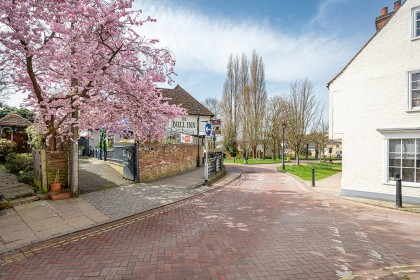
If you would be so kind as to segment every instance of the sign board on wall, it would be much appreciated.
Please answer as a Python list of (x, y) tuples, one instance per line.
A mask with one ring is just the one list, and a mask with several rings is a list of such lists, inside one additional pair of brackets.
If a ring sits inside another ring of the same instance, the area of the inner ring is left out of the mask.
[[(187, 115), (187, 116), (175, 118), (169, 121), (168, 126), (168, 130), (189, 135), (197, 135), (197, 116), (189, 115)], [(204, 135), (204, 130), (205, 122), (210, 121), (210, 116), (200, 116), (199, 123), (199, 127), (200, 135)]]
[(193, 137), (189, 135), (183, 134), (181, 134), (181, 143), (193, 143)]
[(212, 134), (221, 134), (221, 121), (219, 120), (213, 120), (211, 121), (212, 129)]

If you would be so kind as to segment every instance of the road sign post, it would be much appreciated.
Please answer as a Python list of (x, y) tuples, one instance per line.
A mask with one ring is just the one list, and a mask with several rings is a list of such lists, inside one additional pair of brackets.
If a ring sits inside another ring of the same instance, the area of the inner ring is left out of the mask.
[(208, 154), (208, 141), (206, 138), (205, 143), (205, 159), (204, 176), (204, 185), (207, 186), (208, 184), (209, 171)]
[(207, 187), (208, 183), (209, 171), (208, 169), (209, 167), (208, 160), (208, 145), (209, 139), (211, 139), (212, 132), (212, 128), (211, 123), (206, 123), (205, 128), (206, 139), (205, 140), (205, 158), (204, 177), (204, 183)]

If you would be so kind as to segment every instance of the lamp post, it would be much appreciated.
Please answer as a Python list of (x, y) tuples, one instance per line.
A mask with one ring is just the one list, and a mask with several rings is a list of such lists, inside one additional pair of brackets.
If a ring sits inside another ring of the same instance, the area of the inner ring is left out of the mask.
[(199, 134), (200, 115), (200, 106), (198, 106), (196, 107), (197, 117), (197, 167), (200, 167), (200, 151)]
[(283, 122), (282, 125), (282, 170), (285, 171), (284, 153), (284, 149), (285, 145), (284, 142), (285, 138), (284, 134), (285, 134), (286, 123)]

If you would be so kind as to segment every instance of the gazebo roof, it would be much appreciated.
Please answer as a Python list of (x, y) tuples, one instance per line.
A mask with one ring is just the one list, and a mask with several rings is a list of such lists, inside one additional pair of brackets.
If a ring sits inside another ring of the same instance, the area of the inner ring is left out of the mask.
[(0, 119), (0, 126), (21, 127), (27, 127), (31, 125), (32, 123), (28, 120), (16, 114), (11, 113), (7, 115)]

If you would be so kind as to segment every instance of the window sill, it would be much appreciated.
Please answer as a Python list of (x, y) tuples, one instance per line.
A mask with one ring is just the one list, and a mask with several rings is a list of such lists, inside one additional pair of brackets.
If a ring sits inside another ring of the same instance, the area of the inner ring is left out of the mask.
[(415, 108), (417, 109), (411, 109), (404, 111), (407, 113), (419, 113), (420, 112), (420, 108)]
[(411, 39), (411, 41), (415, 41), (420, 40), (420, 36), (416, 37), (415, 37)]
[[(420, 187), (420, 183), (418, 183), (406, 182), (402, 181), (402, 187), (413, 187), (418, 188)], [(395, 181), (391, 181), (389, 182), (384, 182), (381, 184), (385, 185), (394, 186), (394, 187), (396, 186), (396, 182)]]

